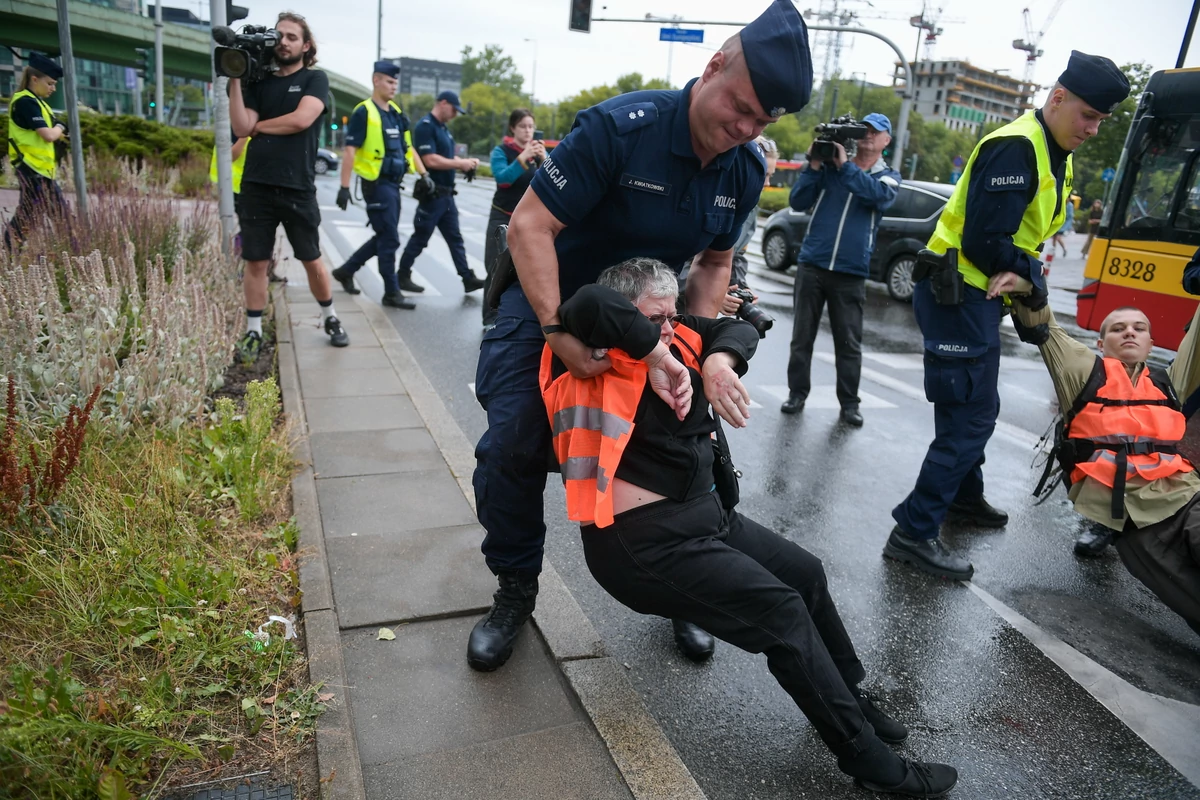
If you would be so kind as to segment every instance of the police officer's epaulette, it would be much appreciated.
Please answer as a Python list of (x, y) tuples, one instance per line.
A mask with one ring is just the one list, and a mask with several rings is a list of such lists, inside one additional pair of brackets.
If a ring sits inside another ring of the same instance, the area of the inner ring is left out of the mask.
[(742, 145), (742, 147), (751, 152), (765, 171), (766, 165), (766, 159), (761, 147), (756, 141), (753, 140)]
[(656, 122), (658, 118), (658, 110), (653, 102), (641, 102), (622, 106), (611, 111), (610, 114), (614, 121), (618, 135), (622, 135), (639, 129)]

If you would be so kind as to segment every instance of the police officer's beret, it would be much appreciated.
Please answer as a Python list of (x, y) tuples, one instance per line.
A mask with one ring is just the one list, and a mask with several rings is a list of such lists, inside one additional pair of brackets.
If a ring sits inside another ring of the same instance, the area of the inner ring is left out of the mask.
[(399, 65), (393, 62), (385, 60), (379, 60), (374, 63), (373, 72), (382, 74), (395, 79), (399, 75), (400, 69)]
[(1105, 57), (1086, 54), (1073, 49), (1066, 69), (1057, 80), (1061, 85), (1079, 97), (1096, 110), (1102, 113), (1112, 113), (1121, 102), (1126, 99), (1130, 92), (1130, 84), (1125, 76), (1113, 61)]
[(61, 66), (57, 62), (50, 58), (39, 53), (31, 52), (28, 57), (29, 66), (33, 69), (38, 71), (50, 78), (57, 80), (63, 78), (63, 71)]
[(791, 0), (775, 0), (758, 18), (741, 30), (740, 37), (744, 56), (755, 92), (764, 111), (771, 117), (779, 117), (790, 112), (797, 112), (807, 104), (811, 95), (813, 75), (807, 28)]

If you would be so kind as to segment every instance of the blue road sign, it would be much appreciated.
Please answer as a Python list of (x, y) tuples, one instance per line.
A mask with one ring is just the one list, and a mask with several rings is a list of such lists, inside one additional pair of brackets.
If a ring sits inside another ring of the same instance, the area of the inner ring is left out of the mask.
[(1102, 173), (1102, 181), (1106, 183), (1112, 181), (1115, 176), (1115, 170), (1111, 167), (1105, 169)]
[(695, 43), (703, 43), (703, 29), (661, 28), (660, 31), (660, 41)]
[(949, 177), (949, 182), (953, 185), (957, 184), (958, 181), (961, 177), (962, 172), (956, 171), (951, 171)]
[(957, 170), (961, 170), (964, 165), (964, 159), (960, 156), (956, 156), (953, 160), (953, 165)]

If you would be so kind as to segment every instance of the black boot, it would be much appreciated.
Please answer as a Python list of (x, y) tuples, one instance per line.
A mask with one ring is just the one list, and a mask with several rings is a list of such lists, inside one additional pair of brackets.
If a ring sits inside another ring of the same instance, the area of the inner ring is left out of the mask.
[(421, 293), (425, 291), (425, 287), (412, 281), (411, 273), (398, 274), (398, 281), (399, 289), (406, 292), (415, 293)]
[(883, 551), (885, 556), (900, 561), (908, 563), (922, 570), (940, 577), (956, 580), (969, 580), (973, 575), (973, 567), (970, 562), (949, 552), (939, 538), (927, 539), (915, 539), (910, 537), (897, 525), (893, 529)]
[(680, 652), (691, 661), (699, 663), (708, 660), (713, 655), (715, 648), (715, 638), (710, 634), (694, 624), (681, 620), (672, 619), (675, 642)]
[(839, 770), (853, 778), (859, 786), (874, 791), (923, 798), (941, 797), (955, 786), (958, 778), (957, 771), (948, 765), (913, 761), (899, 757), (876, 736), (870, 738), (865, 744), (865, 748), (854, 754), (844, 753), (837, 758)]
[(1074, 551), (1076, 555), (1084, 557), (1097, 557), (1103, 554), (1112, 541), (1114, 531), (1106, 526), (1099, 523), (1091, 523), (1079, 536), (1074, 545)]
[(781, 412), (785, 414), (795, 414), (801, 412), (805, 405), (805, 399), (796, 394), (789, 394), (788, 399), (781, 405)]
[(965, 521), (981, 527), (994, 528), (1004, 527), (1007, 523), (1009, 518), (1006, 512), (997, 509), (989, 504), (981, 494), (979, 497), (971, 500), (961, 500), (956, 498), (949, 508), (949, 512)]
[(854, 686), (851, 691), (854, 695), (865, 718), (873, 727), (878, 738), (889, 744), (896, 745), (900, 744), (906, 740), (909, 734), (908, 730), (903, 724), (887, 715), (874, 704), (874, 696)]
[(462, 278), (464, 289), (464, 293), (470, 293), (481, 289), (485, 286), (485, 282), (472, 273), (462, 276)]
[(416, 304), (412, 301), (404, 297), (401, 293), (397, 291), (398, 292), (386, 293), (382, 296), (381, 305), (391, 307), (402, 309), (416, 309)]
[(347, 274), (342, 266), (331, 271), (331, 275), (342, 287), (348, 294), (357, 295), (361, 293), (355, 285), (353, 274)]
[(499, 573), (499, 588), (494, 594), (494, 603), (488, 613), (474, 627), (469, 638), (467, 657), (469, 666), (478, 671), (492, 671), (505, 664), (512, 654), (513, 643), (527, 620), (534, 610), (538, 588), (537, 578), (519, 578), (516, 573)]

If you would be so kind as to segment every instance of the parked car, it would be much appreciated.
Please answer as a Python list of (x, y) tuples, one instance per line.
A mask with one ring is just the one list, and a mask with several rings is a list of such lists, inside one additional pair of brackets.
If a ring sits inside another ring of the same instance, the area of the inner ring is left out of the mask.
[(339, 156), (334, 152), (325, 148), (318, 148), (315, 166), (315, 172), (320, 175), (337, 169), (339, 164)]
[[(911, 301), (913, 292), (912, 271), (918, 252), (924, 248), (953, 189), (953, 185), (919, 181), (905, 181), (901, 185), (896, 199), (881, 220), (870, 265), (870, 278), (885, 284), (890, 295), (896, 300)], [(763, 254), (767, 268), (782, 272), (795, 264), (811, 218), (808, 211), (798, 212), (786, 207), (768, 218), (763, 231)]]

